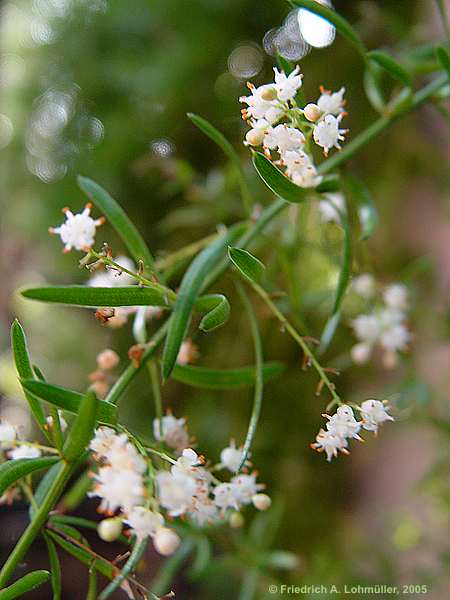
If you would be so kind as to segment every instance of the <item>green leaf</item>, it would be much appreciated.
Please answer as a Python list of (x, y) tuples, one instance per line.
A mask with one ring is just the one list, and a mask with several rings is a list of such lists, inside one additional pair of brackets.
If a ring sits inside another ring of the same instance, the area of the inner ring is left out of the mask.
[(390, 56), (386, 51), (374, 50), (367, 53), (368, 60), (375, 63), (387, 72), (390, 76), (409, 88), (412, 88), (412, 81), (408, 72)]
[[(55, 385), (33, 380), (23, 380), (22, 384), (26, 390), (36, 398), (38, 398), (74, 414), (78, 414), (84, 395), (77, 392)], [(104, 424), (115, 425), (117, 422), (117, 410), (116, 406), (103, 400), (98, 400), (97, 420)]]
[(78, 176), (77, 181), (79, 186), (92, 202), (101, 210), (108, 221), (114, 228), (137, 263), (141, 259), (148, 268), (153, 269), (154, 265), (154, 260), (147, 246), (142, 237), (124, 211), (120, 206), (104, 189), (91, 179), (82, 176)]
[(68, 462), (72, 462), (82, 455), (92, 438), (97, 416), (99, 402), (94, 392), (89, 390), (83, 398), (80, 403), (77, 417), (74, 422), (69, 433), (63, 448), (63, 455)]
[(193, 261), (185, 273), (181, 283), (170, 322), (163, 352), (162, 371), (163, 378), (167, 379), (170, 375), (176, 362), (180, 347), (186, 335), (191, 319), (193, 309), (207, 277), (223, 256), (228, 245), (241, 234), (242, 225), (240, 224), (231, 228), (203, 250)]
[(362, 181), (353, 175), (347, 174), (345, 177), (345, 187), (348, 195), (355, 205), (361, 226), (361, 239), (364, 240), (370, 237), (375, 231), (379, 222), (378, 211), (369, 191)]
[(230, 305), (227, 298), (221, 294), (211, 294), (200, 297), (195, 304), (195, 309), (202, 313), (206, 312), (199, 325), (199, 329), (205, 332), (208, 332), (216, 329), (224, 324), (228, 320), (230, 312)]
[(143, 555), (148, 544), (148, 538), (147, 538), (135, 543), (128, 559), (122, 568), (120, 573), (103, 591), (98, 597), (98, 600), (107, 600), (122, 584), (139, 563)]
[(6, 461), (0, 465), (0, 496), (2, 496), (6, 489), (12, 485), (18, 480), (35, 471), (48, 468), (58, 462), (58, 457), (41, 457), (39, 458), (25, 458)]
[(24, 297), (35, 300), (46, 302), (75, 306), (81, 306), (91, 308), (106, 307), (129, 306), (169, 306), (169, 299), (174, 299), (175, 294), (169, 298), (167, 294), (156, 285), (154, 287), (146, 286), (144, 287), (132, 286), (108, 288), (81, 286), (56, 286), (24, 289), (20, 292)]
[(333, 338), (340, 320), (342, 312), (338, 311), (330, 317), (326, 323), (323, 332), (321, 336), (320, 343), (318, 350), (318, 354), (323, 354), (326, 350), (331, 342)]
[(49, 572), (45, 570), (38, 570), (27, 574), (16, 582), (0, 591), (0, 600), (13, 600), (16, 598), (21, 598), (26, 593), (40, 586), (49, 580), (50, 576)]
[(364, 90), (371, 105), (378, 113), (383, 114), (385, 109), (386, 101), (382, 86), (382, 70), (377, 63), (369, 63), (367, 68), (365, 71), (363, 81)]
[(219, 146), (235, 167), (238, 174), (242, 198), (247, 211), (250, 212), (253, 203), (250, 192), (247, 185), (241, 159), (231, 144), (224, 135), (205, 119), (193, 113), (188, 113), (187, 116), (194, 124), (196, 126)]
[[(173, 368), (172, 378), (181, 383), (195, 387), (222, 390), (235, 389), (253, 386), (255, 382), (256, 369), (254, 365), (233, 369), (219, 369), (195, 366), (191, 365), (177, 365)], [(264, 382), (267, 382), (279, 376), (284, 372), (285, 368), (283, 363), (274, 361), (264, 363), (262, 369)]]
[(260, 282), (263, 277), (265, 270), (265, 265), (256, 257), (246, 250), (238, 248), (228, 247), (228, 254), (231, 261), (243, 276), (254, 282)]
[(295, 69), (295, 65), (290, 61), (279, 54), (277, 52), (276, 58), (279, 68), (287, 75), (288, 75)]
[(352, 248), (351, 231), (348, 219), (347, 214), (337, 209), (339, 213), (340, 220), (344, 234), (344, 246), (341, 265), (335, 299), (332, 311), (332, 315), (335, 315), (338, 311), (340, 307), (351, 277), (351, 268)]
[(52, 589), (53, 593), (53, 600), (61, 600), (62, 589), (61, 586), (61, 568), (59, 558), (57, 553), (56, 548), (51, 538), (46, 534), (44, 534), (44, 538), (46, 543), (49, 557), (51, 578)]
[(292, 203), (299, 203), (311, 196), (311, 189), (307, 188), (303, 188), (295, 184), (279, 169), (267, 158), (261, 152), (253, 152), (253, 164), (260, 177), (273, 193), (282, 199)]
[(449, 79), (450, 81), (450, 57), (449, 53), (445, 47), (441, 46), (437, 46), (436, 49), (436, 56), (439, 62), (442, 67), (446, 72)]
[[(12, 348), (16, 369), (20, 379), (33, 379), (35, 376), (29, 354), (24, 330), (17, 319), (13, 323), (11, 329), (11, 338)], [(46, 421), (44, 412), (38, 400), (31, 397), (24, 391), (31, 410), (40, 427), (45, 431)]]
[[(50, 489), (53, 483), (60, 473), (61, 469), (65, 468), (64, 467), (64, 463), (62, 461), (58, 461), (47, 471), (40, 481), (38, 485), (35, 490), (34, 495), (35, 503), (38, 507), (42, 504)], [(29, 513), (30, 519), (33, 519), (36, 510), (33, 504), (30, 504), (29, 509)]]
[(360, 37), (348, 22), (347, 20), (334, 10), (314, 0), (291, 0), (291, 4), (298, 7), (306, 9), (320, 16), (335, 26), (336, 30), (355, 46), (360, 53), (365, 57), (365, 47)]

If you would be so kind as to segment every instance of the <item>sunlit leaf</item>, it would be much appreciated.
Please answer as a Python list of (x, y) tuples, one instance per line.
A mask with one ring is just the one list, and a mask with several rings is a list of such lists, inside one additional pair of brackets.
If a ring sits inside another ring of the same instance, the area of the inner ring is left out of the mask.
[(294, 183), (266, 157), (261, 152), (253, 152), (253, 164), (260, 177), (273, 193), (282, 199), (292, 203), (298, 203), (303, 201), (311, 195), (311, 190), (307, 188), (302, 188)]
[(67, 462), (71, 462), (77, 459), (85, 450), (92, 438), (97, 417), (99, 401), (93, 391), (88, 391), (83, 397), (80, 403), (77, 416), (69, 432), (63, 448), (63, 455)]
[(360, 179), (353, 175), (347, 174), (345, 178), (345, 185), (347, 193), (356, 208), (361, 226), (361, 239), (364, 240), (370, 237), (375, 231), (379, 222), (378, 211), (368, 189)]
[(238, 248), (233, 248), (229, 247), (228, 251), (229, 257), (231, 261), (241, 274), (251, 281), (258, 282), (262, 279), (265, 271), (265, 265), (256, 257), (246, 250)]
[[(22, 384), (26, 390), (36, 398), (38, 398), (74, 414), (78, 414), (84, 396), (80, 393), (58, 386), (39, 381), (31, 380), (23, 380)], [(103, 400), (99, 400), (97, 410), (97, 420), (102, 423), (113, 425), (117, 423), (117, 410), (116, 406)]]
[(408, 72), (385, 51), (374, 50), (367, 53), (369, 60), (374, 62), (389, 74), (389, 75), (410, 89), (412, 86), (412, 81)]
[(88, 197), (102, 212), (108, 221), (114, 228), (128, 249), (130, 253), (137, 263), (141, 259), (147, 267), (153, 268), (154, 260), (144, 240), (122, 208), (102, 187), (92, 180), (86, 177), (78, 176), (77, 180), (79, 185), (82, 190)]
[(0, 600), (13, 600), (17, 598), (22, 598), (22, 595), (40, 586), (49, 580), (50, 576), (49, 572), (45, 570), (38, 570), (27, 574), (9, 586), (0, 591)]
[[(253, 386), (255, 383), (255, 375), (256, 371), (254, 365), (233, 369), (222, 369), (203, 367), (191, 365), (180, 365), (176, 364), (172, 373), (172, 378), (181, 383), (195, 387), (211, 389), (218, 389), (227, 390)], [(285, 365), (280, 362), (268, 362), (263, 364), (263, 381), (267, 382), (281, 375), (285, 369)]]
[(40, 457), (38, 458), (25, 458), (6, 461), (0, 465), (0, 496), (2, 496), (6, 489), (22, 478), (38, 470), (47, 469), (59, 461), (59, 457)]

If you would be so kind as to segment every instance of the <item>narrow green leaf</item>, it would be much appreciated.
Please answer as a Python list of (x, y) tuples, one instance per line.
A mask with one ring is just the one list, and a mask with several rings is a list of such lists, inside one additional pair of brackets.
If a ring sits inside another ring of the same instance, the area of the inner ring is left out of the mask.
[(385, 94), (384, 94), (382, 86), (382, 70), (377, 63), (371, 62), (373, 63), (368, 63), (367, 68), (364, 73), (363, 84), (366, 95), (371, 105), (378, 113), (383, 114), (385, 110), (386, 102)]
[(256, 431), (259, 420), (262, 405), (264, 384), (263, 375), (263, 355), (262, 344), (257, 321), (253, 308), (242, 286), (239, 283), (237, 288), (245, 309), (249, 321), (254, 345), (255, 359), (255, 381), (253, 406), (247, 433), (242, 452), (242, 455), (238, 471), (242, 468), (247, 460)]
[(211, 294), (200, 297), (197, 301), (195, 305), (196, 310), (202, 313), (206, 312), (199, 325), (199, 329), (205, 332), (208, 332), (216, 329), (226, 323), (229, 317), (230, 311), (230, 305), (228, 300), (223, 294)]
[(385, 51), (375, 50), (366, 53), (369, 60), (374, 62), (388, 73), (392, 77), (407, 87), (412, 89), (412, 81), (408, 72)]
[(143, 287), (133, 286), (108, 288), (81, 286), (56, 286), (24, 289), (20, 292), (24, 297), (39, 301), (92, 308), (126, 306), (169, 306), (170, 301), (175, 298), (175, 293), (167, 294), (156, 285), (152, 287), (148, 286)]
[(68, 462), (72, 462), (81, 456), (92, 438), (97, 416), (99, 402), (94, 392), (90, 390), (86, 394), (81, 401), (80, 404), (77, 417), (74, 422), (69, 433), (63, 448), (63, 455)]
[(253, 164), (260, 177), (273, 193), (282, 199), (292, 203), (299, 203), (311, 196), (311, 189), (307, 188), (303, 188), (295, 184), (279, 169), (267, 158), (261, 152), (253, 152)]
[(228, 247), (228, 254), (231, 261), (242, 275), (251, 281), (256, 282), (260, 282), (263, 277), (265, 270), (265, 265), (256, 257), (246, 250), (238, 248)]
[[(29, 354), (24, 330), (17, 319), (13, 323), (11, 329), (11, 338), (12, 348), (16, 369), (20, 379), (34, 379), (35, 376)], [(45, 430), (46, 421), (44, 412), (38, 400), (31, 397), (25, 392), (25, 396), (30, 406), (32, 412), (41, 429)]]
[(124, 566), (122, 568), (120, 573), (103, 591), (99, 596), (97, 600), (107, 600), (122, 584), (138, 564), (142, 557), (148, 544), (148, 538), (147, 538), (135, 543), (128, 559)]
[(6, 461), (0, 465), (0, 496), (2, 496), (6, 489), (23, 477), (35, 471), (48, 468), (58, 462), (58, 457), (42, 457), (38, 458), (25, 458)]
[(154, 265), (154, 260), (144, 240), (122, 208), (102, 187), (92, 180), (82, 176), (78, 176), (77, 181), (79, 186), (92, 202), (101, 210), (108, 221), (114, 228), (137, 263), (141, 259), (148, 268), (153, 269)]
[(449, 79), (450, 81), (450, 56), (448, 50), (442, 46), (437, 46), (436, 49), (436, 56), (439, 62), (442, 67), (446, 72)]
[[(40, 481), (38, 485), (35, 490), (34, 495), (35, 503), (38, 507), (42, 504), (50, 489), (53, 483), (60, 473), (61, 469), (65, 468), (64, 467), (64, 463), (62, 461), (58, 461), (47, 471)], [(30, 520), (32, 519), (36, 511), (33, 504), (30, 504), (29, 511)]]
[(239, 177), (239, 182), (243, 201), (248, 213), (251, 212), (251, 208), (253, 203), (249, 189), (246, 180), (244, 171), (242, 165), (242, 161), (232, 145), (226, 138), (224, 135), (205, 119), (193, 113), (188, 113), (187, 116), (194, 124), (198, 128), (218, 145), (229, 159), (235, 167)]
[(96, 600), (97, 596), (97, 589), (98, 585), (97, 576), (96, 570), (93, 568), (89, 568), (88, 584), (88, 588), (86, 596), (86, 600)]
[(336, 314), (340, 307), (350, 280), (351, 274), (352, 242), (350, 225), (348, 219), (347, 214), (341, 211), (338, 211), (344, 234), (344, 245), (340, 272), (337, 286), (335, 299), (332, 311), (332, 315)]
[(61, 600), (62, 589), (61, 584), (61, 568), (59, 559), (54, 542), (52, 540), (47, 534), (44, 534), (44, 537), (47, 547), (50, 565), (51, 581), (52, 588), (53, 594), (53, 600)]
[[(254, 365), (233, 369), (218, 369), (188, 365), (176, 365), (172, 373), (172, 378), (181, 383), (195, 387), (220, 390), (235, 389), (253, 386), (255, 382), (256, 369)], [(267, 382), (281, 375), (286, 369), (282, 362), (265, 362), (262, 367), (263, 373), (263, 381)]]
[(45, 570), (38, 570), (27, 574), (16, 582), (0, 591), (0, 600), (13, 600), (16, 598), (21, 598), (26, 593), (40, 586), (49, 580), (50, 576), (49, 572)]
[(325, 326), (320, 340), (320, 344), (318, 349), (318, 353), (323, 354), (326, 350), (331, 342), (333, 338), (340, 320), (342, 312), (338, 311), (330, 317), (327, 322)]
[[(83, 398), (83, 394), (55, 385), (44, 382), (32, 380), (23, 380), (22, 384), (26, 390), (36, 398), (38, 398), (74, 414), (78, 414)], [(103, 400), (98, 400), (98, 407), (97, 420), (104, 424), (115, 425), (117, 422), (117, 410), (116, 406)]]
[(365, 57), (365, 47), (360, 37), (344, 17), (343, 17), (333, 9), (314, 0), (291, 0), (291, 4), (297, 7), (306, 9), (320, 16), (335, 26), (336, 30), (355, 46), (360, 53)]
[(239, 224), (229, 229), (227, 233), (222, 235), (206, 248), (194, 259), (183, 277), (170, 321), (163, 353), (162, 372), (163, 378), (167, 379), (170, 375), (176, 362), (180, 347), (186, 335), (191, 319), (193, 309), (204, 284), (206, 278), (223, 256), (228, 245), (242, 233), (243, 225)]
[(201, 578), (211, 561), (212, 555), (212, 548), (211, 543), (206, 535), (202, 535), (196, 539), (196, 554), (191, 566), (189, 570), (189, 577), (195, 580)]
[(361, 227), (361, 239), (364, 240), (370, 237), (375, 231), (379, 222), (378, 211), (368, 189), (360, 179), (353, 175), (347, 174), (345, 177), (345, 187), (348, 195), (356, 208)]

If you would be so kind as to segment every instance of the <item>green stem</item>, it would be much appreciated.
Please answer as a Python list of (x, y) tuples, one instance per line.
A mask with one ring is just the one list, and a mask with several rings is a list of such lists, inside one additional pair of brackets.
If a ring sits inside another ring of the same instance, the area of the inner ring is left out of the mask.
[(72, 464), (64, 463), (43, 501), (35, 513), (32, 520), (22, 535), (3, 567), (0, 573), (0, 589), (5, 586), (11, 577), (18, 563), (22, 561), (27, 551), (47, 519), (49, 513), (58, 499), (71, 475), (73, 468)]

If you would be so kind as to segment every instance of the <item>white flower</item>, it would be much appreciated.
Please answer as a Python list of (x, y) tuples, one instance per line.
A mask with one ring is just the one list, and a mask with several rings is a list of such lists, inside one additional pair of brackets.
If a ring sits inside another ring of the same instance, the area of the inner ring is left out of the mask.
[(235, 497), (240, 504), (250, 504), (254, 495), (258, 493), (261, 489), (264, 489), (264, 485), (256, 483), (256, 473), (250, 474), (241, 474), (232, 478), (231, 483), (233, 484)]
[(197, 490), (197, 486), (195, 480), (191, 476), (178, 472), (176, 476), (172, 473), (166, 472), (159, 472), (156, 476), (157, 492), (158, 498), (161, 505), (168, 510), (170, 516), (176, 517), (181, 515), (191, 509), (194, 496)]
[(354, 319), (351, 323), (354, 330), (355, 334), (359, 340), (370, 343), (374, 343), (380, 334), (381, 330), (380, 322), (376, 315), (372, 314), (363, 314)]
[(335, 414), (331, 416), (325, 415), (328, 419), (326, 426), (328, 431), (336, 437), (347, 438), (354, 438), (359, 440), (363, 439), (358, 434), (362, 424), (356, 420), (351, 407), (342, 404), (337, 410)]
[(325, 222), (333, 222), (340, 223), (341, 221), (340, 214), (346, 212), (346, 208), (344, 196), (340, 193), (328, 193), (323, 196), (327, 199), (319, 201), (319, 209), (322, 221)]
[[(114, 287), (127, 286), (136, 283), (135, 279), (126, 273), (118, 271), (113, 268), (106, 268), (105, 270), (94, 272), (87, 283), (91, 287)], [(134, 272), (135, 266), (132, 260), (126, 256), (118, 256), (113, 260), (120, 266)]]
[(158, 553), (164, 556), (172, 555), (178, 548), (180, 544), (180, 539), (177, 533), (173, 530), (165, 527), (160, 527), (156, 533), (153, 539), (153, 544)]
[(219, 514), (217, 506), (207, 497), (202, 497), (198, 498), (194, 498), (193, 502), (193, 506), (189, 514), (190, 519), (198, 525), (202, 527), (206, 524), (210, 524), (218, 518)]
[(299, 73), (300, 69), (298, 64), (293, 71), (287, 76), (283, 71), (279, 72), (276, 67), (274, 68), (275, 78), (275, 87), (279, 99), (284, 102), (294, 98), (298, 90), (302, 85), (302, 79), (303, 75)]
[(286, 175), (291, 178), (293, 182), (301, 187), (315, 187), (321, 181), (321, 177), (317, 176), (317, 172), (309, 156), (300, 150), (287, 151), (282, 154), (280, 163), (284, 166), (286, 166)]
[(342, 87), (338, 92), (332, 93), (328, 91), (323, 90), (322, 93), (317, 102), (317, 104), (322, 113), (327, 114), (338, 115), (343, 112), (343, 107), (345, 102), (343, 98), (345, 91), (345, 87)]
[(355, 345), (351, 348), (351, 356), (354, 363), (358, 364), (362, 364), (366, 363), (369, 359), (372, 352), (372, 345), (367, 343), (362, 342)]
[(172, 473), (176, 474), (179, 471), (183, 473), (186, 473), (195, 475), (196, 471), (196, 467), (200, 466), (203, 463), (203, 459), (191, 448), (187, 448), (182, 451), (182, 456), (178, 458), (176, 464), (172, 468)]
[(399, 284), (392, 284), (386, 288), (383, 294), (383, 298), (386, 304), (391, 308), (402, 310), (406, 310), (408, 307), (408, 290), (405, 285)]
[(231, 483), (222, 483), (214, 487), (213, 491), (214, 499), (216, 506), (224, 511), (228, 508), (234, 508), (235, 510), (239, 510), (239, 505), (237, 497), (236, 492), (235, 486)]
[(356, 294), (366, 299), (372, 298), (376, 290), (376, 282), (374, 277), (370, 274), (366, 273), (367, 274), (362, 274), (355, 278), (352, 282), (352, 288)]
[(404, 324), (396, 324), (384, 330), (380, 337), (380, 343), (384, 349), (390, 352), (395, 352), (401, 350), (405, 350), (411, 338), (411, 334), (410, 333)]
[(302, 132), (285, 124), (279, 124), (273, 128), (271, 127), (265, 131), (263, 146), (273, 150), (276, 149), (282, 154), (287, 151), (299, 150), (305, 142), (305, 138)]
[(384, 330), (388, 329), (393, 326), (403, 323), (405, 320), (406, 316), (404, 312), (398, 309), (388, 307), (378, 312), (377, 318), (378, 317), (381, 329)]
[(241, 449), (236, 448), (235, 441), (231, 439), (230, 445), (222, 450), (220, 456), (220, 460), (223, 467), (234, 473), (237, 473), (243, 454)]
[(348, 444), (347, 440), (328, 431), (321, 429), (316, 438), (316, 442), (311, 444), (311, 447), (319, 452), (325, 451), (328, 461), (337, 456), (338, 450), (346, 454), (348, 454), (347, 448)]
[(22, 445), (8, 452), (9, 458), (13, 460), (20, 459), (24, 459), (22, 458), (28, 459), (37, 458), (41, 456), (41, 450), (35, 447), (31, 446)]
[(95, 220), (90, 217), (90, 211), (92, 206), (89, 202), (81, 213), (74, 214), (67, 208), (62, 209), (67, 219), (62, 225), (56, 228), (50, 228), (49, 231), (60, 236), (62, 241), (65, 245), (64, 252), (68, 252), (73, 248), (82, 251), (88, 251), (94, 243), (95, 238), (96, 228), (105, 222), (103, 217)]
[(178, 419), (172, 415), (167, 415), (159, 419), (154, 419), (153, 424), (153, 428), (154, 436), (157, 441), (163, 441), (170, 447), (180, 452), (188, 446), (189, 442), (189, 435), (186, 429), (186, 420), (183, 418)]
[(251, 122), (252, 127), (246, 134), (244, 145), (249, 146), (259, 146), (263, 144), (265, 132), (270, 126), (266, 119), (258, 119)]
[(130, 469), (117, 469), (112, 466), (107, 466), (99, 469), (98, 473), (94, 476), (95, 482), (94, 488), (88, 495), (102, 498), (99, 509), (100, 511), (113, 514), (116, 510), (120, 508), (125, 512), (129, 512), (133, 507), (142, 503), (144, 491), (143, 481), (141, 475)]
[(394, 421), (393, 417), (387, 413), (387, 408), (383, 402), (373, 399), (365, 401), (361, 404), (360, 412), (363, 420), (362, 423), (363, 428), (369, 431), (373, 431), (377, 433), (379, 425), (386, 421)]
[(146, 460), (138, 453), (136, 449), (128, 440), (126, 434), (121, 434), (115, 436), (110, 448), (106, 452), (104, 456), (107, 461), (114, 469), (123, 470), (131, 470), (143, 475), (147, 468)]
[[(68, 425), (65, 419), (64, 418), (61, 410), (58, 410), (58, 414), (60, 426), (62, 432), (66, 431)], [(50, 428), (53, 427), (53, 417), (49, 415), (46, 419), (47, 424)]]
[(330, 114), (328, 114), (314, 126), (313, 135), (315, 143), (324, 149), (324, 154), (327, 155), (329, 150), (334, 147), (340, 149), (339, 141), (343, 141), (345, 139), (343, 134), (347, 133), (345, 129), (340, 129), (339, 126), (342, 116), (336, 117)]
[(149, 536), (154, 536), (159, 528), (163, 526), (164, 522), (163, 516), (159, 513), (154, 512), (142, 506), (135, 506), (130, 511), (124, 521), (131, 529), (133, 534), (136, 535), (137, 539), (141, 540)]
[(4, 420), (0, 422), (0, 448), (7, 448), (11, 446), (11, 442), (15, 441), (17, 437), (17, 432), (14, 426), (8, 422)]
[(89, 445), (90, 450), (97, 454), (101, 458), (106, 457), (114, 442), (116, 437), (116, 433), (113, 429), (103, 426), (98, 428), (95, 432), (95, 436), (91, 441)]
[(242, 113), (245, 120), (251, 118), (258, 120), (259, 119), (265, 119), (270, 124), (274, 124), (284, 114), (284, 109), (279, 106), (279, 102), (276, 100), (267, 100), (262, 96), (266, 95), (269, 90), (274, 89), (272, 84), (263, 85), (257, 88), (252, 84), (247, 84), (252, 94), (247, 97), (243, 96), (239, 98), (239, 102), (248, 104), (248, 109), (243, 109)]

